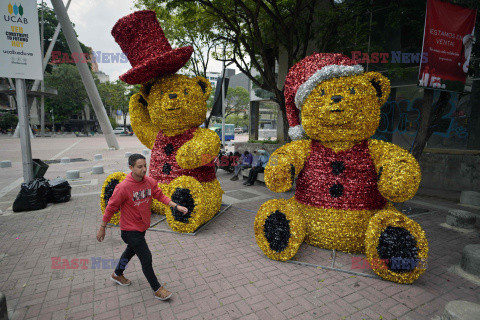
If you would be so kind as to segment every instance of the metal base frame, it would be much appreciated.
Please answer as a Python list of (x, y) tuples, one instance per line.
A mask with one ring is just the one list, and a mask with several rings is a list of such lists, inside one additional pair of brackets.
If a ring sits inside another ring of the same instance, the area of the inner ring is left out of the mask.
[(332, 250), (332, 263), (330, 267), (328, 266), (318, 265), (310, 263), (292, 260), (288, 260), (284, 262), (295, 264), (314, 267), (321, 269), (323, 269), (340, 272), (351, 274), (358, 276), (360, 276), (383, 280), (382, 278), (376, 275), (369, 274), (358, 272), (347, 270), (336, 268), (334, 267), (335, 263), (336, 254), (336, 250)]
[[(157, 222), (151, 226), (148, 230), (162, 232), (174, 233), (184, 235), (194, 236), (198, 233), (206, 226), (216, 218), (222, 214), (229, 209), (232, 205), (227, 205), (227, 207), (221, 210), (214, 216), (208, 221), (196, 229), (195, 232), (191, 233), (182, 233), (174, 231), (170, 229), (162, 229), (152, 228), (152, 227), (160, 222)], [(165, 217), (161, 222), (162, 221), (166, 219)]]

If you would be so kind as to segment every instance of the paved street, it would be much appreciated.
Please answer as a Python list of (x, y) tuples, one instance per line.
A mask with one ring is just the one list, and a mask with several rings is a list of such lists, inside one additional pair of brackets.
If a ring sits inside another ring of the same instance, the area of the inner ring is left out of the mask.
[[(420, 190), (420, 194), (405, 204), (404, 208), (412, 208), (410, 214), (426, 231), (430, 247), (427, 271), (412, 285), (404, 285), (319, 267), (270, 260), (261, 252), (255, 241), (253, 226), (256, 211), (263, 202), (271, 198), (291, 197), (293, 193), (275, 194), (259, 183), (252, 187), (244, 187), (240, 181), (230, 182), (231, 175), (219, 169), (218, 177), (225, 192), (224, 203), (233, 205), (193, 236), (175, 233), (148, 231), (146, 237), (153, 255), (153, 264), (160, 281), (175, 293), (169, 302), (156, 300), (141, 270), (140, 261), (134, 256), (125, 274), (133, 283), (128, 287), (120, 287), (109, 280), (112, 268), (110, 259), (118, 259), (125, 246), (116, 227), (108, 228), (105, 242), (99, 243), (95, 238), (101, 219), (99, 199), (102, 184), (108, 173), (128, 170), (125, 152), (141, 152), (144, 148), (136, 137), (118, 137), (121, 150), (108, 150), (104, 137), (73, 137), (37, 138), (32, 141), (32, 157), (44, 160), (58, 160), (63, 157), (84, 159), (70, 164), (51, 163), (45, 178), (65, 177), (66, 170), (80, 169), (81, 179), (72, 181), (72, 200), (62, 204), (51, 204), (44, 210), (13, 213), (11, 207), (23, 179), (19, 139), (0, 136), (0, 160), (12, 160), (12, 168), (0, 168), (0, 290), (6, 295), (10, 319), (269, 319), (431, 319), (441, 314), (447, 301), (460, 299), (480, 303), (480, 283), (477, 278), (468, 280), (456, 274), (462, 250), (466, 244), (480, 243), (478, 224), (474, 231), (465, 233), (444, 226), (447, 209), (461, 207), (437, 190), (433, 198), (428, 190)], [(332, 252), (303, 244), (295, 258), (296, 261), (331, 267), (335, 258), (334, 268), (373, 275), (369, 270), (352, 269), (352, 255)], [(52, 261), (55, 257), (68, 260), (83, 259), (85, 268), (62, 269), (52, 268)], [(90, 169), (99, 163), (105, 167), (105, 174), (93, 175)], [(93, 161), (94, 154), (103, 154), (103, 161)], [(169, 228), (163, 221), (156, 228)]]

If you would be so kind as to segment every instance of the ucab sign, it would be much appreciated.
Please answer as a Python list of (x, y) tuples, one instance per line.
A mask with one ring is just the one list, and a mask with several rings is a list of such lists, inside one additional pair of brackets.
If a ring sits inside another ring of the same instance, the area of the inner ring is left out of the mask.
[(0, 77), (19, 78), (26, 79), (43, 80), (42, 56), (41, 55), (37, 5), (35, 0), (23, 0), (20, 2), (3, 2), (0, 5), (0, 12), (3, 12), (3, 19), (0, 18), (0, 66)]

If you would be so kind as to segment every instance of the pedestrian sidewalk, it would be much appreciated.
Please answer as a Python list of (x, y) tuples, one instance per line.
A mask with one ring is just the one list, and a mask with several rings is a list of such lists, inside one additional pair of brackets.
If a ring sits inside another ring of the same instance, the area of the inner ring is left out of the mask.
[[(86, 159), (68, 164), (51, 164), (45, 176), (49, 179), (65, 175), (66, 170), (77, 169), (81, 171), (81, 179), (72, 181), (72, 200), (66, 203), (50, 205), (44, 210), (14, 213), (9, 208), (18, 192), (22, 174), (21, 158), (18, 150), (19, 140), (1, 139), (0, 160), (12, 160), (12, 168), (0, 169), (0, 288), (6, 296), (10, 319), (300, 319), (431, 319), (441, 314), (448, 301), (460, 299), (480, 304), (480, 289), (477, 283), (459, 276), (455, 271), (465, 244), (480, 243), (478, 228), (470, 232), (460, 232), (443, 225), (448, 210), (452, 208), (466, 209), (452, 200), (452, 193), (422, 189), (418, 195), (403, 205), (407, 213), (426, 230), (430, 248), (427, 271), (412, 285), (405, 285), (323, 268), (269, 260), (256, 245), (253, 227), (256, 212), (262, 203), (271, 198), (290, 198), (294, 193), (275, 194), (259, 182), (251, 187), (242, 186), (242, 181), (230, 181), (231, 174), (219, 169), (218, 178), (225, 192), (224, 201), (232, 206), (193, 236), (175, 233), (148, 231), (146, 237), (153, 255), (153, 264), (160, 281), (175, 294), (169, 302), (156, 300), (144, 276), (138, 258), (133, 258), (125, 274), (133, 283), (127, 287), (120, 287), (109, 280), (110, 275), (125, 246), (116, 227), (108, 228), (104, 242), (98, 243), (95, 238), (101, 219), (99, 200), (102, 183), (108, 174), (117, 170), (128, 171), (124, 152), (141, 152), (144, 148), (136, 137), (118, 137), (122, 150), (107, 150), (103, 137), (82, 138), (37, 138), (32, 141), (33, 157), (44, 160), (65, 157)], [(303, 244), (294, 260), (320, 266), (332, 266), (333, 252)], [(352, 255), (336, 252), (335, 268), (372, 274), (370, 270), (352, 270)], [(104, 164), (105, 174), (95, 175), (89, 171), (97, 164)], [(93, 154), (102, 154), (104, 161), (93, 162)]]

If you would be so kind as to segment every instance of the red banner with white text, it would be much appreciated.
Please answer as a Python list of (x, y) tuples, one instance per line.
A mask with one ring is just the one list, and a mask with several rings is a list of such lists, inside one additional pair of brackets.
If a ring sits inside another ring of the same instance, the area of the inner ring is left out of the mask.
[(428, 0), (427, 4), (422, 57), (426, 55), (427, 59), (423, 59), (420, 66), (419, 79), (419, 86), (442, 89), (452, 91), (463, 91), (464, 87), (474, 40), (474, 30), (477, 11), (439, 0)]

